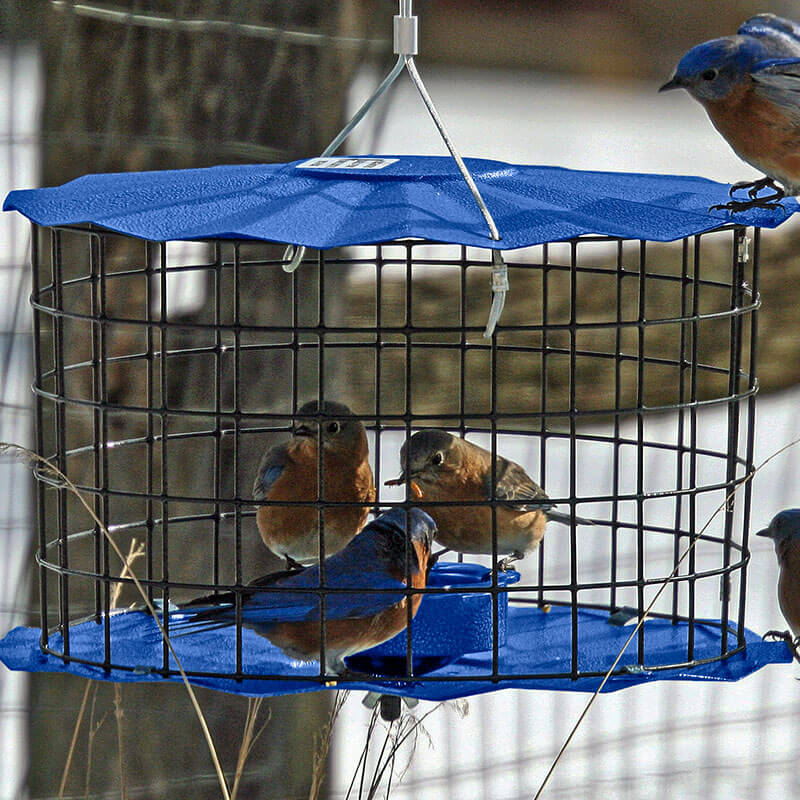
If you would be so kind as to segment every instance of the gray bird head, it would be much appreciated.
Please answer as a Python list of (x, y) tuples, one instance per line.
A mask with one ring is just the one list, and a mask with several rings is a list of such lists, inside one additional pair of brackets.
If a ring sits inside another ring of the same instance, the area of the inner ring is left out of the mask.
[(680, 59), (672, 79), (659, 88), (659, 92), (677, 88), (684, 88), (696, 99), (702, 103), (724, 99), (737, 87), (747, 80), (749, 71), (756, 63), (770, 57), (761, 41), (751, 36), (741, 36), (737, 35), (710, 40), (692, 48)]
[(783, 510), (774, 516), (766, 528), (757, 532), (756, 535), (770, 538), (778, 542), (800, 537), (800, 508)]
[[(292, 430), (296, 437), (308, 437), (319, 441), (320, 431), (323, 451), (345, 453), (357, 452), (365, 458), (367, 451), (367, 443), (365, 430), (362, 423), (345, 404), (332, 401), (324, 401), (320, 412), (318, 401), (314, 400), (306, 403), (298, 410), (298, 417)], [(319, 415), (318, 419), (311, 418), (310, 415)]]
[(435, 484), (443, 473), (458, 469), (462, 461), (462, 452), (458, 445), (460, 440), (449, 433), (438, 429), (428, 429), (416, 433), (402, 446), (400, 456), (403, 471), (397, 479), (385, 482), (389, 485), (398, 485), (412, 479), (422, 484)]

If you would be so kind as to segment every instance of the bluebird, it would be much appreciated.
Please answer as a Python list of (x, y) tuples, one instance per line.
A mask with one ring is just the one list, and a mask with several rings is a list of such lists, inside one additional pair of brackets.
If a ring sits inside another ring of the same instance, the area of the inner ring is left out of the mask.
[[(800, 194), (800, 25), (771, 14), (760, 14), (749, 19), (740, 26), (736, 35), (714, 39), (693, 47), (680, 60), (673, 76), (659, 91), (683, 87), (703, 105), (713, 124), (740, 158), (765, 173), (766, 177), (753, 182), (739, 182), (731, 187), (731, 196), (737, 190), (748, 189), (749, 200), (732, 200), (726, 204), (711, 207), (739, 211), (753, 207), (782, 208), (775, 202), (786, 196)], [(770, 188), (773, 194), (758, 197), (759, 190)]]
[[(372, 471), (368, 459), (368, 444), (364, 427), (347, 406), (337, 402), (325, 401), (320, 411), (317, 401), (311, 401), (300, 407), (292, 438), (267, 450), (262, 457), (254, 483), (253, 492), (255, 501), (270, 501), (257, 509), (257, 525), (263, 541), (272, 552), (285, 559), (289, 568), (319, 560), (319, 512), (317, 506), (275, 505), (275, 501), (303, 501), (353, 504), (326, 507), (323, 513), (325, 553), (331, 555), (343, 549), (363, 526), (376, 495)], [(322, 445), (322, 495), (319, 494), (319, 441)]]
[[(398, 478), (388, 481), (385, 485), (400, 485), (407, 481), (418, 499), (431, 502), (478, 501), (487, 505), (453, 506), (420, 504), (436, 521), (438, 532), (436, 538), (445, 548), (469, 554), (492, 554), (492, 454), (482, 447), (438, 429), (426, 429), (416, 433), (402, 446), (400, 456), (403, 471)], [(534, 482), (520, 465), (497, 454), (495, 461), (495, 498), (501, 502), (496, 511), (497, 543), (498, 553), (511, 553), (499, 565), (503, 569), (537, 547), (542, 539), (547, 521), (554, 520), (570, 526), (571, 516), (556, 512), (543, 489)], [(591, 521), (575, 517), (576, 522), (594, 525)]]
[[(341, 590), (325, 595), (325, 666), (328, 673), (342, 675), (347, 672), (344, 658), (389, 640), (406, 628), (408, 620), (406, 590), (409, 576), (412, 588), (424, 590), (432, 561), (430, 555), (436, 524), (421, 508), (393, 508), (373, 520), (339, 552), (324, 560), (324, 587)], [(320, 567), (315, 565), (301, 570), (285, 571), (259, 579), (248, 587), (241, 604), (242, 625), (265, 637), (290, 657), (305, 660), (320, 660), (320, 589), (322, 585)], [(170, 627), (181, 635), (235, 625), (235, 595), (229, 592), (198, 599), (186, 604)], [(411, 599), (412, 617), (417, 613), (422, 594), (412, 594)]]
[[(800, 636), (800, 509), (787, 509), (774, 516), (767, 528), (758, 531), (756, 535), (773, 539), (779, 565), (778, 598), (781, 611), (793, 634), (793, 648), (797, 656), (797, 641)], [(777, 634), (782, 638), (792, 638), (782, 634)]]

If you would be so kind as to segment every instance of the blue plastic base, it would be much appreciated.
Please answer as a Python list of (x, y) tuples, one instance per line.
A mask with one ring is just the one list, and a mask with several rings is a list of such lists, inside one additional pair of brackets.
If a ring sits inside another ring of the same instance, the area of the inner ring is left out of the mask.
[[(331, 688), (362, 689), (432, 700), (444, 700), (506, 688), (595, 691), (602, 678), (522, 677), (546, 673), (569, 673), (572, 668), (571, 636), (572, 609), (556, 606), (547, 614), (535, 606), (509, 606), (506, 643), (498, 652), (500, 681), (491, 681), (492, 652), (468, 654), (450, 662), (429, 664), (421, 680), (401, 681), (388, 676), (321, 685), (312, 679), (320, 673), (318, 663), (293, 661), (263, 638), (248, 629), (242, 632), (243, 673), (248, 674), (281, 674), (285, 679), (244, 678), (240, 681), (213, 676), (191, 675), (193, 685), (244, 695), (275, 695)], [(179, 676), (163, 677), (142, 664), (160, 664), (162, 645), (154, 621), (145, 613), (137, 611), (115, 613), (111, 619), (111, 662), (134, 669), (113, 669), (109, 671), (43, 654), (39, 648), (40, 629), (17, 627), (0, 642), (0, 660), (13, 670), (62, 672), (94, 679), (128, 682), (133, 681), (181, 680)], [(746, 629), (746, 650), (722, 660), (687, 668), (641, 670), (636, 664), (636, 639), (630, 645), (619, 665), (627, 671), (611, 677), (602, 691), (608, 692), (657, 680), (735, 681), (770, 663), (789, 663), (793, 659), (784, 642), (763, 642), (758, 635)], [(608, 612), (578, 609), (578, 668), (580, 672), (603, 672), (611, 666), (632, 628), (608, 624)], [(222, 673), (235, 671), (235, 641), (233, 628), (173, 639), (184, 669), (190, 673)], [(685, 660), (688, 625), (657, 619), (645, 622), (645, 660), (647, 664), (675, 664)], [(102, 662), (104, 645), (103, 626), (91, 621), (70, 627), (70, 653), (75, 657)], [(695, 659), (699, 661), (719, 655), (719, 627), (695, 623)], [(352, 668), (363, 669), (366, 665), (364, 655), (349, 660)], [(50, 648), (60, 651), (62, 644), (60, 634), (50, 636)], [(736, 647), (735, 636), (730, 636), (730, 648)]]

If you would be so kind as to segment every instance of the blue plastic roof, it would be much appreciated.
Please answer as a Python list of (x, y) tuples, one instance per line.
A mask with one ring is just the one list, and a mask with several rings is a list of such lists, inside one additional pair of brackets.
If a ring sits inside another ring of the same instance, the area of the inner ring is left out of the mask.
[[(159, 241), (212, 238), (247, 238), (305, 245), (321, 249), (412, 237), (484, 247), (490, 246), (488, 228), (451, 157), (412, 156), (365, 157), (326, 160), (339, 166), (313, 168), (314, 159), (283, 164), (238, 165), (173, 171), (87, 175), (56, 188), (12, 191), (5, 200), (4, 210), (16, 209), (40, 225), (95, 224), (140, 238)], [(465, 159), (503, 237), (495, 246), (507, 250), (591, 233), (666, 242), (713, 229), (731, 221), (773, 228), (800, 208), (793, 197), (782, 201), (785, 211), (756, 209), (736, 214), (707, 208), (728, 201), (728, 186), (698, 177), (577, 171), (555, 167), (516, 165), (481, 159)], [(371, 159), (389, 162), (380, 168), (362, 168)]]
[[(602, 679), (596, 677), (527, 679), (513, 675), (570, 672), (572, 613), (569, 607), (554, 607), (548, 614), (533, 606), (511, 606), (508, 610), (506, 644), (499, 648), (499, 672), (513, 676), (499, 683), (491, 682), (492, 651), (469, 653), (449, 662), (424, 664), (425, 681), (401, 681), (389, 678), (346, 683), (346, 688), (362, 689), (432, 700), (448, 699), (507, 688), (594, 691)], [(13, 670), (62, 672), (94, 679), (118, 681), (158, 681), (164, 678), (152, 672), (152, 665), (161, 665), (161, 637), (151, 617), (142, 611), (116, 612), (110, 619), (113, 662), (136, 669), (109, 671), (73, 662), (65, 664), (60, 658), (42, 654), (39, 645), (40, 629), (17, 627), (0, 642), (0, 660)], [(763, 642), (757, 634), (747, 630), (747, 649), (726, 659), (685, 669), (640, 671), (636, 664), (636, 640), (631, 644), (619, 664), (631, 671), (611, 677), (603, 690), (607, 692), (657, 680), (735, 681), (770, 663), (789, 663), (792, 657), (784, 642)], [(328, 689), (314, 682), (296, 680), (297, 676), (319, 675), (318, 663), (294, 661), (252, 630), (242, 630), (243, 672), (286, 675), (284, 680), (232, 679), (198, 676), (190, 677), (192, 684), (243, 695), (274, 695)], [(578, 609), (579, 651), (578, 666), (581, 671), (604, 671), (611, 666), (632, 627), (609, 625), (607, 612)], [(235, 630), (230, 628), (172, 639), (186, 672), (233, 672), (235, 668)], [(652, 664), (679, 663), (685, 658), (688, 626), (658, 619), (645, 622), (646, 662)], [(70, 627), (70, 647), (72, 656), (102, 662), (104, 641), (103, 626), (91, 621)], [(719, 628), (698, 622), (695, 626), (695, 657), (699, 660), (719, 656)], [(371, 665), (369, 651), (348, 659), (351, 667), (363, 671)], [(61, 635), (50, 635), (51, 648), (61, 649)], [(737, 646), (735, 636), (730, 636), (730, 648)], [(405, 658), (399, 658), (401, 670), (405, 668)]]

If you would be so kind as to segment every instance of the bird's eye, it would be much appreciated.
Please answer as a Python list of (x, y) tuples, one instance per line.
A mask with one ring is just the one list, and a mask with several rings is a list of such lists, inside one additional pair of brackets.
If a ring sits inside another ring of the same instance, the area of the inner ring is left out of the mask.
[(703, 80), (708, 81), (713, 81), (717, 76), (719, 72), (715, 69), (709, 69), (704, 71), (701, 76)]
[(332, 421), (327, 424), (326, 429), (330, 434), (336, 434), (340, 429), (340, 424), (336, 421)]
[(432, 458), (432, 463), (437, 466), (442, 464), (444, 459), (442, 452), (436, 452)]

